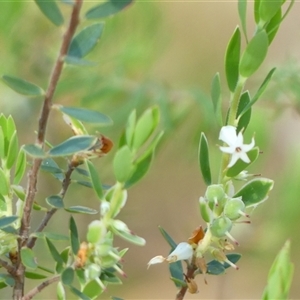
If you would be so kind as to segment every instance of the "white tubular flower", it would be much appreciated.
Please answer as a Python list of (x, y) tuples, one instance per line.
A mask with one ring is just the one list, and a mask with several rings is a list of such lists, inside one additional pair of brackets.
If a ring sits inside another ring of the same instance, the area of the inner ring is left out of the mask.
[(242, 132), (239, 132), (237, 136), (236, 132), (236, 128), (234, 126), (228, 125), (222, 127), (220, 132), (219, 139), (224, 142), (229, 146), (227, 147), (222, 146), (221, 145), (220, 150), (225, 153), (231, 154), (231, 159), (227, 167), (229, 168), (233, 166), (237, 161), (239, 159), (240, 159), (246, 163), (250, 163), (250, 160), (246, 153), (252, 149), (253, 149), (254, 145), (255, 145), (254, 138), (252, 138), (252, 140), (250, 144), (243, 144), (243, 137)]

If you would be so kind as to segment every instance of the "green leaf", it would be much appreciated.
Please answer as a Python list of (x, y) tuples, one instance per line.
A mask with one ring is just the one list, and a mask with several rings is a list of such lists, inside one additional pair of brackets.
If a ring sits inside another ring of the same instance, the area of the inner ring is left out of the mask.
[(15, 281), (12, 277), (11, 275), (7, 274), (0, 274), (0, 281), (11, 287), (14, 286), (15, 282)]
[(0, 168), (0, 194), (3, 195), (9, 195), (10, 189), (9, 185), (8, 180), (6, 177), (6, 176), (2, 168)]
[(60, 169), (56, 162), (51, 158), (44, 158), (41, 165), (41, 170), (51, 173), (55, 178), (61, 181), (63, 181), (65, 177), (64, 172), (62, 169)]
[(78, 66), (95, 66), (96, 64), (97, 63), (93, 62), (76, 57), (66, 56), (64, 58), (64, 62), (69, 65)]
[(75, 213), (88, 214), (97, 214), (98, 212), (97, 210), (90, 208), (82, 206), (70, 206), (72, 207), (65, 208), (65, 210), (71, 213)]
[(72, 252), (76, 255), (78, 253), (80, 246), (80, 241), (79, 239), (77, 227), (75, 221), (73, 217), (71, 215), (69, 223), (69, 230), (71, 245)]
[(100, 178), (97, 171), (95, 167), (92, 163), (91, 161), (87, 160), (85, 162), (87, 167), (92, 184), (93, 188), (96, 193), (96, 194), (100, 200), (103, 199), (103, 192), (102, 185), (100, 179)]
[[(240, 254), (236, 253), (229, 253), (231, 254), (227, 254), (226, 256), (228, 260), (234, 264), (235, 264), (240, 260), (241, 256)], [(224, 265), (223, 265), (226, 270), (227, 268), (231, 267), (231, 265), (225, 262)]]
[(179, 288), (187, 286), (186, 282), (176, 278), (172, 277), (169, 278), (175, 283), (173, 284), (177, 285), (175, 286)]
[(211, 179), (211, 175), (209, 159), (209, 152), (207, 139), (204, 133), (202, 131), (200, 138), (198, 154), (199, 160), (199, 164), (200, 168), (204, 181), (208, 186), (211, 185), (212, 180)]
[(97, 299), (97, 297), (103, 293), (103, 290), (99, 285), (96, 280), (93, 280), (86, 284), (83, 290), (83, 293), (92, 299)]
[(38, 146), (34, 144), (28, 144), (23, 146), (23, 150), (30, 156), (36, 158), (44, 158), (46, 155), (46, 153)]
[(14, 215), (10, 215), (12, 216), (4, 216), (0, 218), (0, 228), (3, 228), (15, 222), (19, 217)]
[(70, 138), (58, 145), (49, 150), (49, 155), (52, 156), (66, 156), (70, 155), (87, 150), (93, 146), (97, 141), (97, 138), (93, 136), (87, 136), (83, 135), (81, 136), (74, 136)]
[(161, 233), (164, 238), (170, 246), (172, 249), (173, 251), (177, 246), (177, 244), (175, 242), (165, 230), (160, 226), (158, 226)]
[(245, 113), (249, 108), (253, 106), (253, 105), (261, 96), (267, 87), (269, 83), (271, 80), (272, 76), (276, 69), (277, 68), (274, 68), (270, 70), (263, 82), (254, 96), (251, 100), (250, 102), (243, 110), (239, 115), (241, 115)]
[(269, 272), (267, 285), (264, 291), (262, 299), (264, 300), (279, 299), (289, 299), (289, 292), (293, 277), (294, 267), (290, 260), (290, 241), (288, 240), (278, 254)]
[(169, 266), (169, 271), (171, 276), (171, 280), (173, 278), (177, 280), (173, 281), (176, 287), (180, 288), (182, 286), (182, 282), (184, 282), (184, 275), (183, 277), (184, 272), (183, 270), (181, 261), (177, 261), (173, 263), (170, 263)]
[(240, 66), (239, 70), (241, 75), (242, 76), (246, 78), (250, 77), (260, 66), (264, 60), (266, 56), (268, 48), (268, 36), (265, 31), (266, 30), (262, 30), (251, 39), (244, 52), (241, 58), (240, 62)]
[(225, 268), (219, 261), (213, 260), (211, 261), (207, 264), (207, 274), (214, 275), (219, 275), (224, 273), (225, 272)]
[(246, 41), (248, 40), (247, 35), (247, 22), (246, 24), (247, 16), (247, 0), (239, 0), (238, 3), (238, 7), (239, 17), (241, 22), (243, 34), (244, 34)]
[(91, 298), (90, 298), (86, 295), (74, 287), (73, 286), (69, 286), (70, 291), (75, 295), (79, 297), (80, 299), (85, 300), (91, 300)]
[(254, 0), (254, 15), (255, 23), (258, 24), (260, 19), (259, 12), (260, 0)]
[(21, 258), (22, 262), (26, 268), (35, 269), (37, 268), (36, 258), (35, 257), (34, 252), (30, 249), (26, 247), (23, 247), (21, 250)]
[(273, 17), (280, 9), (284, 2), (283, 0), (271, 0), (273, 1), (267, 0), (260, 0), (259, 11), (260, 20), (264, 22), (265, 23), (272, 19)]
[(137, 149), (143, 145), (151, 135), (157, 127), (159, 122), (159, 110), (157, 106), (154, 106), (154, 107), (147, 109), (139, 119), (136, 124), (133, 140), (133, 149)]
[(64, 262), (61, 256), (56, 248), (52, 242), (46, 237), (45, 239), (49, 250), (51, 255), (55, 262), (56, 261), (58, 263), (63, 264)]
[(58, 300), (66, 300), (66, 295), (64, 287), (61, 281), (59, 281), (57, 287), (56, 293), (57, 297)]
[(67, 54), (69, 57), (82, 58), (86, 56), (95, 46), (98, 42), (100, 38), (103, 31), (104, 25), (104, 23), (95, 23), (85, 28), (75, 36), (72, 40)]
[(250, 163), (245, 163), (244, 161), (240, 160), (239, 160), (230, 168), (228, 170), (226, 174), (226, 176), (231, 177), (235, 177), (237, 176), (257, 159), (259, 155), (259, 149), (260, 148), (256, 147), (247, 152), (247, 156), (249, 157), (250, 161)]
[(35, 97), (38, 96), (43, 96), (45, 93), (43, 89), (34, 84), (19, 78), (11, 76), (5, 75), (3, 75), (2, 78), (3, 82), (13, 90), (18, 93), (23, 95)]
[(35, 272), (25, 271), (25, 277), (29, 279), (38, 280), (44, 279), (48, 277), (49, 276), (47, 276), (43, 274), (37, 273)]
[(222, 100), (221, 91), (220, 76), (217, 72), (212, 81), (211, 90), (211, 96), (214, 108), (214, 112), (218, 123), (221, 127), (222, 125)]
[(265, 29), (268, 35), (269, 45), (270, 45), (276, 35), (277, 32), (279, 28), (280, 24), (282, 21), (282, 12), (280, 8), (278, 11), (272, 18), (268, 23)]
[(125, 132), (126, 141), (127, 145), (131, 148), (133, 140), (136, 123), (136, 110), (133, 110), (128, 119)]
[(96, 6), (88, 11), (86, 14), (86, 18), (88, 19), (103, 18), (110, 16), (117, 13), (126, 7), (131, 3), (134, 1), (132, 0), (109, 0), (109, 1), (99, 4), (101, 5)]
[(59, 26), (63, 24), (64, 22), (64, 20), (59, 8), (54, 0), (46, 0), (48, 1), (42, 0), (35, 0), (36, 3), (42, 12), (54, 25)]
[(144, 246), (146, 242), (143, 238), (136, 235), (135, 234), (124, 231), (117, 230), (115, 227), (111, 226), (110, 228), (112, 232), (127, 241), (128, 241), (133, 244), (140, 246)]
[(6, 166), (7, 169), (11, 169), (14, 164), (16, 161), (18, 154), (18, 148), (19, 150), (18, 142), (17, 131), (15, 131), (11, 138), (9, 142), (9, 146), (7, 155)]
[(45, 232), (34, 232), (29, 236), (32, 236), (43, 239), (46, 237), (50, 240), (63, 241), (68, 241), (69, 239), (66, 235), (58, 234), (59, 233)]
[(52, 195), (46, 198), (46, 202), (52, 207), (58, 209), (64, 208), (64, 205), (62, 197), (58, 195)]
[(64, 285), (71, 285), (74, 279), (74, 269), (70, 267), (67, 268), (62, 272), (61, 277), (61, 281), (62, 281)]
[(242, 201), (245, 203), (246, 207), (254, 206), (266, 200), (267, 200), (269, 192), (273, 189), (274, 181), (266, 178), (257, 178), (250, 181), (243, 186), (234, 196), (235, 197), (233, 198), (242, 197)]
[(227, 82), (230, 92), (234, 92), (238, 81), (239, 73), (240, 48), (241, 42), (241, 36), (240, 32), (239, 27), (237, 27), (234, 32), (228, 44), (225, 56), (225, 70)]
[(7, 141), (4, 134), (3, 129), (4, 128), (0, 127), (0, 158), (2, 159), (6, 157), (6, 152), (5, 148)]
[[(243, 131), (245, 131), (250, 121), (251, 117), (251, 108), (247, 110), (247, 112), (240, 116), (237, 127), (237, 133), (239, 133), (243, 128)], [(246, 106), (249, 105), (250, 101), (250, 95), (248, 91), (247, 91), (242, 94), (240, 99), (236, 117), (238, 118)]]
[(121, 182), (121, 183), (125, 182), (130, 178), (133, 173), (134, 169), (133, 158), (131, 151), (127, 145), (125, 145), (116, 152), (113, 162), (114, 173), (116, 177), (117, 181)]
[(26, 165), (27, 165), (25, 152), (21, 149), (18, 154), (18, 155), (16, 163), (15, 172), (13, 182), (14, 185), (18, 185), (22, 179), (26, 170)]
[(83, 122), (92, 123), (99, 125), (112, 125), (113, 123), (111, 119), (107, 116), (97, 111), (95, 111), (83, 108), (58, 106), (58, 109), (65, 114), (78, 120)]
[(91, 182), (90, 181), (76, 180), (72, 180), (73, 183), (76, 183), (81, 185), (85, 187), (92, 188), (93, 188), (93, 186)]
[(154, 156), (154, 149), (153, 152), (151, 152), (145, 157), (135, 165), (135, 169), (133, 173), (130, 178), (126, 181), (125, 186), (127, 188), (131, 187), (133, 185), (143, 178), (149, 170)]

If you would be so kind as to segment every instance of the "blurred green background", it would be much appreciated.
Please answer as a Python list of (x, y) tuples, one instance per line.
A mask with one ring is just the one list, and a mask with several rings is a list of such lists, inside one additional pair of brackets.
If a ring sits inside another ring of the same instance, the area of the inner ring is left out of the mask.
[[(91, 133), (98, 131), (113, 139), (116, 145), (131, 109), (136, 108), (139, 114), (150, 105), (156, 104), (160, 106), (162, 117), (161, 127), (166, 133), (150, 172), (138, 185), (130, 189), (128, 204), (120, 215), (130, 228), (147, 240), (146, 246), (139, 248), (117, 239), (118, 246), (131, 248), (125, 258), (124, 269), (128, 276), (123, 285), (111, 288), (100, 299), (108, 299), (112, 294), (126, 299), (174, 299), (176, 290), (169, 278), (167, 265), (152, 266), (148, 271), (146, 265), (151, 257), (161, 254), (167, 256), (169, 249), (156, 227), (161, 224), (177, 242), (186, 240), (197, 226), (203, 223), (199, 216), (197, 204), (198, 199), (205, 191), (197, 161), (197, 144), (201, 130), (207, 134), (212, 152), (211, 157), (215, 179), (220, 156), (216, 146), (219, 129), (215, 121), (209, 96), (211, 78), (219, 70), (224, 88), (224, 114), (226, 110), (229, 93), (226, 88), (223, 67), (223, 59), (227, 43), (238, 22), (237, 3), (225, 1), (212, 2), (186, 1), (159, 2), (137, 1), (134, 5), (112, 18), (106, 20), (105, 31), (98, 46), (87, 58), (97, 62), (97, 66), (84, 68), (66, 67), (61, 78), (55, 97), (55, 103), (97, 109), (113, 118), (115, 126), (106, 128), (91, 128)], [(235, 227), (233, 234), (242, 245), (236, 250), (244, 256), (239, 263), (240, 271), (229, 269), (226, 275), (215, 277), (207, 276), (208, 286), (200, 276), (197, 278), (200, 294), (187, 295), (185, 299), (260, 299), (266, 282), (268, 271), (277, 253), (287, 239), (292, 241), (292, 260), (296, 267), (290, 297), (297, 300), (300, 296), (298, 255), (300, 251), (299, 235), (300, 197), (300, 124), (299, 120), (300, 94), (300, 67), (298, 62), (300, 57), (300, 4), (296, 3), (280, 29), (270, 49), (266, 62), (249, 82), (248, 87), (253, 94), (271, 68), (277, 66), (277, 73), (265, 96), (254, 108), (252, 120), (246, 136), (249, 142), (252, 132), (256, 132), (256, 141), (263, 153), (249, 172), (275, 179), (275, 186), (268, 200), (256, 209), (251, 217), (252, 225), (241, 224)], [(40, 12), (34, 2), (0, 2), (0, 73), (18, 76), (46, 88), (48, 79), (57, 53), (64, 28), (55, 28)], [(29, 99), (17, 94), (4, 85), (0, 83), (0, 111), (6, 114), (12, 114), (19, 129), (19, 136), (22, 143), (30, 143), (34, 141), (41, 101), (37, 99)], [(68, 203), (98, 207), (93, 191), (83, 187), (72, 185), (66, 197)], [(71, 134), (58, 113), (52, 112), (48, 129), (48, 140), (53, 144), (58, 143)], [(43, 205), (48, 195), (59, 192), (60, 184), (47, 174), (41, 174), (37, 201)], [(96, 162), (104, 183), (114, 183), (110, 162), (114, 152)], [(48, 230), (67, 232), (67, 217), (59, 211), (48, 226)], [(83, 240), (87, 224), (93, 219), (89, 216), (75, 216)], [(38, 253), (46, 253), (39, 258), (43, 265), (50, 267), (45, 246), (41, 243), (37, 245)], [(37, 299), (54, 299), (54, 286), (45, 290)], [(251, 2), (249, 3), (249, 35), (254, 31)], [(10, 298), (10, 290), (1, 290), (1, 299)], [(61, 5), (66, 19), (70, 12), (69, 5)], [(41, 213), (35, 213), (33, 229), (42, 217)], [(96, 2), (86, 2), (84, 6), (84, 11), (93, 6)], [(84, 21), (82, 27), (92, 22)], [(31, 282), (26, 288), (34, 287)], [(62, 242), (59, 249), (65, 246)]]

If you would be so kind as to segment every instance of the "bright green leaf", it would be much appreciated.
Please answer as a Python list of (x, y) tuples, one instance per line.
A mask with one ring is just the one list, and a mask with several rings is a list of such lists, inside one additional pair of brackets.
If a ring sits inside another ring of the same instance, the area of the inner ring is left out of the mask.
[(241, 22), (242, 28), (242, 30), (244, 34), (246, 41), (248, 40), (247, 35), (247, 22), (246, 24), (247, 16), (247, 0), (239, 0), (238, 3), (238, 7), (239, 17)]
[(99, 285), (96, 280), (93, 280), (86, 284), (83, 290), (83, 293), (92, 299), (97, 299), (97, 297), (103, 293), (103, 290)]
[(267, 0), (260, 0), (259, 11), (260, 20), (261, 20), (265, 23), (271, 20), (274, 15), (278, 12), (283, 4), (284, 1), (282, 0), (271, 0), (273, 1)]
[(79, 250), (80, 246), (80, 242), (78, 234), (78, 232), (77, 228), (76, 223), (73, 217), (71, 215), (69, 223), (69, 230), (71, 245), (72, 252), (75, 254), (77, 254)]
[(44, 158), (46, 155), (46, 153), (38, 146), (34, 144), (28, 144), (23, 146), (23, 150), (30, 156), (36, 158)]
[(258, 24), (260, 19), (259, 12), (260, 0), (254, 0), (254, 15), (255, 23)]
[(266, 30), (262, 30), (251, 39), (244, 52), (241, 58), (240, 63), (240, 75), (246, 78), (250, 77), (260, 66), (264, 60), (266, 56), (268, 48), (268, 36), (265, 31)]
[(96, 194), (100, 200), (103, 198), (103, 191), (102, 186), (99, 175), (95, 167), (92, 163), (91, 161), (87, 160), (85, 162), (87, 167), (92, 184), (93, 188), (96, 193)]
[(18, 154), (17, 160), (16, 162), (15, 173), (14, 177), (13, 182), (14, 185), (18, 185), (23, 177), (26, 169), (26, 165), (27, 165), (25, 152), (21, 149)]
[(131, 148), (133, 140), (136, 123), (136, 110), (133, 110), (128, 119), (125, 132), (126, 141), (127, 145)]
[(43, 274), (37, 273), (35, 272), (25, 271), (25, 277), (29, 279), (38, 280), (44, 279), (48, 277), (49, 276), (47, 276)]
[(117, 181), (122, 182), (122, 183), (127, 181), (131, 176), (133, 174), (134, 168), (133, 160), (133, 156), (128, 146), (126, 145), (116, 151), (116, 153), (113, 162), (114, 173), (116, 177)]
[(242, 129), (244, 133), (250, 121), (251, 117), (251, 108), (247, 110), (248, 111), (239, 117), (242, 112), (247, 105), (249, 105), (250, 101), (250, 95), (248, 91), (247, 91), (242, 94), (240, 99), (237, 113), (236, 118), (240, 117), (239, 118), (237, 129), (237, 133), (239, 133)]
[(30, 249), (26, 247), (23, 247), (21, 250), (21, 258), (22, 262), (26, 268), (35, 269), (37, 268), (37, 265), (35, 256), (34, 252)]
[(2, 168), (0, 168), (0, 194), (3, 195), (8, 195), (10, 190), (9, 184), (5, 174)]
[(268, 23), (265, 29), (268, 35), (269, 45), (270, 45), (276, 35), (277, 32), (279, 28), (280, 24), (282, 21), (282, 12), (280, 8), (278, 11), (272, 18)]
[(64, 205), (62, 197), (58, 195), (52, 195), (46, 198), (46, 202), (52, 207), (57, 209), (64, 208)]
[(132, 0), (108, 0), (108, 1), (97, 6), (91, 9), (86, 13), (86, 17), (87, 19), (104, 18), (112, 15), (117, 13), (126, 7), (131, 3), (134, 1)]
[(71, 42), (67, 55), (70, 57), (81, 58), (85, 57), (95, 46), (98, 42), (100, 38), (103, 31), (104, 25), (104, 23), (95, 23), (85, 28), (75, 36)]
[(91, 298), (90, 298), (86, 295), (74, 287), (73, 286), (69, 286), (70, 291), (75, 295), (79, 297), (80, 299), (85, 300), (91, 300)]
[(62, 281), (64, 285), (71, 285), (74, 279), (74, 269), (70, 267), (67, 268), (62, 272), (61, 277), (61, 281)]
[(12, 216), (4, 216), (0, 218), (0, 228), (6, 227), (7, 226), (11, 224), (16, 221), (19, 217), (14, 215), (10, 215)]
[(212, 81), (211, 90), (211, 96), (214, 108), (214, 112), (218, 123), (221, 127), (222, 123), (222, 100), (221, 91), (220, 76), (217, 72)]
[(7, 169), (11, 169), (14, 164), (16, 161), (18, 154), (18, 147), (19, 149), (18, 142), (17, 131), (15, 131), (11, 138), (9, 142), (9, 146), (7, 155), (6, 166)]
[(5, 75), (3, 75), (2, 78), (3, 82), (16, 92), (23, 95), (35, 97), (36, 96), (43, 96), (45, 92), (44, 92), (42, 88), (41, 88), (36, 85), (22, 79), (16, 77)]
[(228, 44), (225, 56), (225, 69), (227, 82), (230, 92), (234, 92), (238, 81), (239, 73), (240, 48), (241, 42), (241, 36), (240, 32), (239, 27), (237, 27), (234, 32)]
[(97, 210), (90, 208), (82, 206), (70, 206), (72, 207), (65, 208), (65, 210), (71, 213), (75, 213), (88, 214), (96, 214), (98, 213)]
[(64, 20), (59, 8), (54, 0), (46, 0), (48, 1), (42, 0), (35, 0), (36, 3), (42, 12), (54, 25), (59, 26), (63, 24), (64, 22)]
[(61, 256), (56, 248), (52, 242), (46, 237), (45, 239), (49, 250), (51, 255), (55, 262), (56, 261), (58, 263), (63, 264), (64, 262)]
[(260, 148), (256, 147), (247, 152), (247, 156), (249, 157), (250, 161), (250, 163), (245, 163), (244, 161), (240, 160), (239, 160), (230, 168), (228, 170), (226, 174), (226, 176), (231, 177), (235, 177), (243, 171), (257, 159), (259, 155), (259, 149)]
[(250, 181), (243, 186), (234, 196), (235, 197), (233, 198), (242, 197), (242, 201), (245, 203), (246, 207), (254, 206), (266, 200), (268, 197), (269, 192), (273, 189), (274, 181), (266, 178), (257, 178)]
[(66, 56), (64, 58), (65, 63), (69, 65), (77, 66), (81, 67), (79, 66), (95, 66), (96, 64), (97, 63), (93, 62), (76, 57)]
[(204, 133), (202, 131), (200, 138), (198, 154), (199, 160), (199, 164), (200, 168), (204, 181), (207, 185), (211, 185), (211, 175), (209, 159), (209, 152), (207, 139)]
[(97, 141), (97, 138), (93, 136), (87, 136), (83, 135), (81, 136), (74, 136), (70, 138), (58, 145), (49, 150), (49, 155), (52, 156), (66, 156), (70, 155), (87, 150), (93, 146)]
[(61, 241), (67, 241), (69, 240), (68, 236), (62, 234), (50, 232), (46, 232), (42, 231), (44, 232), (34, 232), (31, 234), (31, 238), (32, 236), (43, 239), (46, 237), (50, 240)]
[(57, 287), (56, 291), (57, 299), (60, 300), (66, 300), (66, 295), (64, 287), (61, 281), (59, 281)]
[(85, 108), (69, 107), (59, 106), (58, 109), (65, 114), (78, 120), (83, 122), (92, 123), (99, 125), (112, 125), (112, 119), (107, 116), (97, 111), (86, 109)]
[(146, 242), (143, 238), (136, 235), (132, 233), (130, 233), (126, 231), (121, 231), (116, 229), (116, 228), (112, 226), (110, 227), (112, 231), (112, 232), (127, 241), (128, 241), (133, 244), (140, 246), (144, 246)]

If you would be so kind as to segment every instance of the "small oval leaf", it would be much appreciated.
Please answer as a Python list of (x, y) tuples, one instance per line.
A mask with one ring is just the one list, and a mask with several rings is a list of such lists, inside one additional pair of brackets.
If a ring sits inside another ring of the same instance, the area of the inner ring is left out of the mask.
[(48, 277), (48, 276), (41, 274), (33, 272), (27, 271), (25, 271), (25, 277), (29, 279), (38, 280), (44, 279)]
[(74, 279), (74, 269), (70, 267), (67, 268), (62, 272), (61, 277), (61, 281), (62, 281), (64, 285), (71, 285)]
[(130, 178), (133, 173), (134, 169), (132, 153), (127, 145), (126, 145), (119, 149), (115, 155), (113, 162), (114, 173), (118, 182), (125, 182)]
[(240, 71), (241, 76), (245, 77), (246, 78), (250, 77), (260, 66), (264, 60), (266, 56), (269, 44), (268, 41), (268, 36), (265, 31), (266, 30), (263, 30), (257, 34), (251, 39), (244, 52), (241, 58), (239, 71)]
[(86, 13), (86, 17), (87, 19), (104, 18), (112, 15), (117, 13), (126, 7), (131, 3), (134, 1), (132, 0), (110, 0), (97, 6), (91, 9)]
[(59, 26), (63, 24), (64, 22), (64, 20), (59, 8), (54, 0), (46, 0), (48, 1), (42, 0), (35, 0), (36, 3), (42, 12), (54, 25)]
[(56, 208), (57, 209), (64, 208), (64, 205), (62, 197), (58, 195), (52, 195), (46, 198), (46, 202), (52, 207)]
[(66, 156), (74, 154), (83, 151), (87, 150), (93, 146), (97, 141), (97, 137), (91, 136), (87, 136), (83, 135), (81, 136), (74, 136), (70, 138), (58, 145), (49, 150), (49, 152), (48, 152), (50, 156)]
[(82, 58), (86, 56), (95, 46), (98, 42), (100, 38), (103, 31), (104, 25), (104, 23), (95, 23), (85, 28), (75, 36), (72, 40), (67, 54), (69, 57)]
[(97, 214), (98, 212), (97, 210), (90, 208), (82, 206), (72, 206), (68, 208), (65, 208), (66, 211), (73, 213), (90, 214)]
[(3, 82), (16, 92), (23, 95), (35, 97), (38, 96), (43, 96), (45, 93), (43, 89), (38, 86), (34, 84), (19, 78), (11, 76), (5, 75), (3, 75), (2, 78)]
[(202, 131), (199, 144), (198, 156), (199, 158), (199, 164), (200, 168), (204, 181), (208, 186), (211, 185), (212, 179), (211, 181), (211, 176), (209, 158), (209, 154), (208, 143), (205, 135)]
[(30, 156), (36, 158), (44, 158), (46, 155), (46, 153), (38, 146), (34, 144), (28, 144), (23, 146), (23, 150)]
[(246, 207), (254, 206), (266, 200), (267, 200), (269, 192), (273, 189), (274, 181), (266, 178), (258, 178), (250, 181), (243, 186), (234, 196), (234, 198), (241, 197), (242, 197), (242, 201), (245, 203)]
[(23, 264), (28, 268), (32, 269), (36, 269), (38, 266), (36, 262), (36, 260), (34, 252), (30, 249), (26, 247), (23, 247), (21, 250), (21, 259)]

